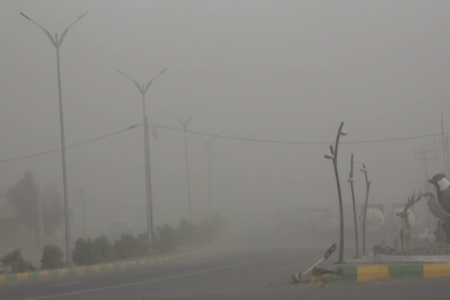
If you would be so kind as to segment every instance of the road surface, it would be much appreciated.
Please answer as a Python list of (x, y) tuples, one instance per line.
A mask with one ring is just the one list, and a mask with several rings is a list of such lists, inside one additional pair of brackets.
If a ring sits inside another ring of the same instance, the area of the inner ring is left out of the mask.
[(70, 300), (77, 299), (139, 300), (146, 299), (306, 299), (378, 299), (426, 299), (432, 297), (444, 299), (448, 298), (450, 279), (433, 280), (391, 281), (363, 284), (353, 284), (321, 287), (304, 284), (290, 285), (290, 275), (296, 271), (304, 270), (317, 259), (317, 251), (301, 249), (273, 250), (239, 250), (192, 256), (183, 260), (158, 265), (114, 272), (33, 282), (0, 285), (0, 299), (5, 300), (27, 299), (31, 300), (58, 299)]
[[(84, 299), (91, 300), (196, 299), (214, 300), (225, 299), (308, 299), (359, 300), (402, 299), (406, 300), (435, 298), (447, 299), (450, 292), (449, 279), (429, 280), (388, 281), (364, 284), (352, 284), (322, 287), (305, 284), (291, 284), (291, 273), (304, 271), (322, 256), (333, 241), (314, 242), (309, 238), (291, 238), (294, 234), (274, 234), (269, 238), (266, 233), (260, 235), (256, 232), (231, 237), (182, 260), (145, 267), (90, 275), (0, 285), (0, 300), (35, 300), (60, 299), (65, 300)], [(354, 250), (346, 249), (346, 257), (354, 255)], [(329, 260), (333, 262), (336, 258), (336, 252)]]

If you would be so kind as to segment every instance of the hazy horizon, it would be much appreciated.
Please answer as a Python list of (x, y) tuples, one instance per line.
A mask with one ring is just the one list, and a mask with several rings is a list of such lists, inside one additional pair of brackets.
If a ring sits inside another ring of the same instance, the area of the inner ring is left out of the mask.
[[(84, 11), (89, 13), (69, 31), (60, 50), (66, 139), (69, 145), (112, 133), (143, 122), (141, 95), (133, 84), (116, 71), (120, 68), (141, 83), (145, 83), (167, 66), (167, 71), (153, 83), (147, 95), (147, 113), (155, 124), (176, 127), (181, 126), (166, 110), (186, 119), (201, 108), (188, 127), (193, 131), (247, 138), (288, 141), (333, 142), (341, 120), (349, 133), (341, 142), (409, 137), (440, 133), (440, 117), (443, 112), (446, 132), (450, 123), (449, 55), (450, 3), (431, 1), (89, 1), (1, 1), (0, 6), (0, 95), (2, 102), (0, 113), (1, 161), (60, 148), (60, 137), (55, 50), (43, 32), (19, 14), (22, 10), (52, 33), (60, 33)], [(212, 146), (213, 192), (214, 206), (223, 214), (245, 218), (260, 212), (276, 213), (295, 207), (339, 207), (332, 163), (322, 157), (329, 151), (327, 144), (299, 145), (273, 144), (215, 137)], [(142, 126), (117, 135), (67, 150), (69, 201), (76, 221), (81, 217), (78, 193), (81, 188), (86, 192), (89, 228), (96, 235), (108, 229), (110, 221), (125, 220), (139, 234), (146, 227)], [(443, 170), (442, 145), (433, 143), (438, 137), (363, 144), (340, 144), (339, 166), (345, 206), (351, 204), (348, 181), (350, 154), (355, 153), (355, 186), (358, 205), (363, 204), (365, 192), (364, 176), (358, 169), (366, 163), (372, 185), (370, 203), (404, 203), (413, 190), (419, 191), (426, 183), (422, 163), (415, 160), (414, 150), (436, 150), (436, 161), (428, 162), (429, 177)], [(155, 225), (176, 225), (181, 217), (188, 218), (186, 177), (183, 132), (158, 127), (156, 138), (151, 135), (150, 148)], [(61, 153), (48, 154), (0, 164), (0, 194), (15, 185), (26, 171), (32, 172), (42, 186), (57, 185), (62, 193)], [(207, 150), (201, 135), (188, 133), (188, 145), (193, 221), (198, 222), (208, 214)]]

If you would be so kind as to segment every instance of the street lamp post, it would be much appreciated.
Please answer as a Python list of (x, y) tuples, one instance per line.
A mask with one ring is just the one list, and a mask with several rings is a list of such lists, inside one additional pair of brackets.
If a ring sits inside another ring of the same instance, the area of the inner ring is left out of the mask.
[(208, 185), (209, 205), (209, 211), (211, 217), (213, 212), (212, 187), (212, 158), (213, 154), (210, 153), (210, 146), (213, 140), (211, 139), (204, 139), (204, 143), (206, 144), (207, 150), (207, 155), (208, 179)]
[(351, 168), (348, 181), (350, 183), (351, 189), (352, 198), (353, 210), (354, 217), (355, 235), (356, 254), (356, 258), (359, 258), (359, 252), (358, 237), (357, 218), (356, 208), (354, 190), (354, 186), (353, 171), (353, 167), (355, 160), (354, 161), (354, 156), (352, 153), (350, 162), (351, 164)]
[(363, 219), (363, 255), (366, 255), (365, 239), (366, 229), (366, 218), (367, 206), (369, 194), (371, 183), (368, 179), (367, 168), (366, 170), (365, 164), (363, 164), (363, 168), (360, 171), (365, 173), (366, 189), (366, 195), (364, 208)]
[(184, 133), (185, 151), (186, 171), (187, 179), (188, 199), (189, 218), (189, 222), (192, 223), (191, 202), (190, 186), (189, 175), (188, 153), (187, 138), (187, 128), (189, 124), (193, 117), (201, 111), (201, 109), (200, 109), (188, 118), (187, 122), (180, 119), (180, 118), (171, 113), (167, 111), (166, 112), (176, 118), (184, 129)]
[(323, 156), (327, 159), (332, 159), (335, 174), (338, 193), (339, 202), (340, 216), (340, 235), (339, 250), (339, 254), (338, 263), (343, 263), (344, 238), (344, 230), (343, 209), (342, 196), (337, 164), (338, 152), (339, 141), (341, 136), (346, 136), (348, 133), (342, 130), (344, 123), (345, 122), (341, 122), (337, 135), (335, 144), (334, 148), (330, 144), (330, 153)]
[(66, 246), (66, 258), (67, 264), (71, 262), (70, 234), (69, 218), (68, 199), (67, 177), (66, 162), (66, 152), (65, 145), (64, 126), (63, 111), (62, 94), (60, 64), (60, 48), (69, 29), (82, 18), (87, 14), (87, 11), (82, 14), (70, 25), (66, 28), (59, 38), (56, 33), (54, 39), (48, 31), (33, 20), (26, 14), (23, 12), (19, 12), (22, 16), (37, 26), (42, 29), (49, 39), (56, 50), (57, 66), (58, 89), (59, 103), (60, 118), (61, 140), (62, 160), (63, 170), (63, 182), (65, 213)]
[(85, 198), (85, 194), (83, 189), (81, 189), (80, 192), (80, 198), (82, 206), (82, 210), (83, 228), (83, 236), (86, 240), (87, 238), (87, 232), (86, 215), (86, 207)]
[(36, 187), (37, 189), (38, 215), (39, 239), (39, 248), (42, 249), (45, 247), (45, 242), (44, 223), (43, 212), (42, 203), (42, 199), (40, 191), (40, 187), (39, 183), (37, 183)]
[(120, 69), (117, 71), (124, 76), (132, 81), (136, 86), (142, 95), (143, 111), (144, 152), (145, 170), (146, 192), (146, 200), (147, 222), (147, 237), (149, 242), (153, 241), (154, 231), (153, 213), (152, 200), (151, 183), (150, 160), (150, 156), (148, 128), (148, 122), (146, 114), (145, 97), (146, 94), (154, 80), (164, 73), (168, 69), (165, 68), (149, 81), (147, 85), (144, 84), (140, 85), (136, 81), (126, 74)]

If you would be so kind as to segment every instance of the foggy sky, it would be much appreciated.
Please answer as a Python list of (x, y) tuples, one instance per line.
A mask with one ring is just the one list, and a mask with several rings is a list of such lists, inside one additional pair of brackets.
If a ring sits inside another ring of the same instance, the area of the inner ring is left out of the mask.
[[(344, 121), (349, 134), (342, 141), (392, 138), (439, 133), (441, 111), (449, 124), (450, 64), (450, 3), (433, 1), (137, 1), (4, 1), (0, 1), (0, 114), (1, 160), (60, 148), (60, 138), (55, 49), (41, 30), (19, 15), (22, 10), (52, 33), (60, 33), (86, 9), (90, 12), (70, 30), (61, 48), (61, 61), (66, 141), (68, 145), (124, 129), (131, 125), (142, 123), (141, 96), (135, 86), (115, 70), (119, 67), (139, 82), (145, 83), (166, 66), (169, 70), (155, 81), (147, 95), (147, 111), (153, 122), (174, 127), (179, 125), (165, 110), (186, 118), (202, 107), (201, 112), (191, 121), (190, 130), (242, 137), (292, 141), (333, 141), (340, 121)], [(322, 158), (328, 151), (328, 145), (276, 145), (215, 138), (213, 144), (213, 173), (215, 206), (225, 214), (260, 213), (312, 205), (338, 207), (332, 163)], [(145, 229), (145, 200), (142, 126), (124, 133), (67, 151), (70, 205), (78, 221), (80, 217), (78, 191), (84, 188), (89, 208), (88, 227), (98, 234), (105, 230), (111, 221), (125, 220), (139, 233)], [(429, 163), (429, 176), (442, 171), (442, 147), (434, 145), (433, 138), (374, 144), (340, 145), (339, 164), (345, 204), (350, 204), (350, 190), (347, 182), (350, 154), (354, 153), (357, 160), (355, 184), (357, 201), (362, 204), (364, 195), (363, 174), (358, 170), (362, 162), (366, 163), (372, 185), (370, 202), (379, 203), (405, 202), (413, 189), (421, 189), (425, 181), (422, 163), (414, 161), (414, 150), (437, 149), (437, 161)], [(159, 128), (157, 138), (151, 137), (151, 163), (155, 221), (157, 225), (177, 223), (180, 217), (188, 217), (183, 133)], [(26, 170), (34, 173), (41, 185), (62, 185), (61, 155), (57, 152), (27, 159), (0, 164), (0, 193), (18, 181)], [(207, 214), (208, 205), (206, 149), (200, 135), (188, 134), (193, 219), (198, 221)]]

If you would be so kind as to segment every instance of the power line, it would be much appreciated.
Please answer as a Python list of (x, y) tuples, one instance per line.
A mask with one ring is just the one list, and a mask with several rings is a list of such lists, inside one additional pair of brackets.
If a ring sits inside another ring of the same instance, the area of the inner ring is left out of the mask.
[[(83, 145), (113, 136), (127, 131), (133, 129), (137, 127), (137, 125), (132, 126), (126, 128), (126, 129), (118, 131), (102, 136), (88, 140), (74, 144), (67, 146), (66, 149), (75, 147)], [(55, 150), (50, 150), (33, 154), (25, 156), (18, 157), (4, 160), (0, 160), (0, 163), (3, 163), (15, 161), (24, 159), (43, 155), (56, 152), (61, 151), (61, 149), (53, 149)]]
[[(213, 137), (230, 139), (247, 141), (254, 142), (275, 144), (296, 145), (328, 145), (334, 142), (319, 141), (315, 142), (313, 141), (288, 141), (276, 140), (262, 139), (241, 137), (201, 132), (197, 131), (187, 130), (185, 131), (189, 133), (207, 136)], [(358, 140), (352, 141), (342, 142), (339, 144), (361, 144), (380, 143), (410, 140), (432, 137), (439, 136), (442, 134), (428, 134), (426, 135), (422, 135), (405, 137), (393, 138), (382, 139), (364, 140)], [(178, 131), (183, 131), (185, 130), (179, 128), (162, 125), (154, 125), (153, 128), (160, 128), (173, 130)]]
[[(444, 173), (449, 174), (450, 174), (450, 162), (448, 158), (450, 158), (449, 145), (449, 138), (447, 135), (445, 138), (444, 151), (443, 156), (444, 154), (444, 164), (446, 161), (446, 165), (444, 167)], [(443, 144), (443, 142), (440, 142), (435, 139), (434, 142), (436, 144)], [(445, 160), (445, 157), (447, 157), (447, 160)]]
[[(428, 161), (436, 161), (436, 150), (422, 150), (420, 151), (415, 151), (415, 156), (416, 154), (415, 160), (416, 162), (419, 161), (423, 163), (424, 169), (424, 175), (427, 182), (429, 180), (428, 169)], [(430, 158), (429, 156), (430, 154), (434, 154), (434, 156)], [(417, 156), (418, 154), (418, 158)]]
[[(307, 141), (289, 141), (275, 140), (251, 138), (209, 133), (190, 130), (186, 130), (186, 132), (206, 136), (228, 139), (245, 141), (263, 143), (271, 144), (294, 145), (327, 145), (332, 144), (332, 142), (318, 141), (319, 142)], [(442, 134), (428, 134), (426, 135), (422, 135), (405, 137), (382, 139), (364, 140), (360, 140), (341, 142), (341, 144), (362, 144), (381, 143), (411, 140), (440, 136)], [(97, 141), (122, 133), (143, 125), (134, 125), (126, 128), (126, 129), (118, 131), (112, 133), (88, 140), (67, 146), (66, 149), (84, 145), (93, 142)], [(0, 163), (10, 162), (43, 155), (60, 151), (62, 149), (54, 149), (46, 151), (24, 156), (4, 160), (0, 160)], [(154, 128), (160, 128), (178, 131), (184, 131), (184, 129), (162, 125), (153, 125)], [(446, 132), (445, 134), (450, 134), (450, 132)]]

